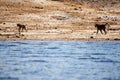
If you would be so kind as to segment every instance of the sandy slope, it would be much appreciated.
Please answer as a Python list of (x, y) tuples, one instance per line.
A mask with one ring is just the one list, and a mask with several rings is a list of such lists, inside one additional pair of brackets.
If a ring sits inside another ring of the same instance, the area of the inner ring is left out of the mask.
[[(103, 8), (90, 7), (86, 5), (82, 5), (77, 3), (65, 2), (56, 1), (46, 0), (0, 0), (0, 12), (1, 10), (0, 17), (0, 40), (120, 40), (120, 11), (118, 7), (113, 10), (113, 8), (111, 8), (103, 10)], [(96, 22), (100, 23), (109, 22), (111, 25), (109, 32), (105, 35), (100, 34), (100, 33), (96, 35), (96, 30), (94, 26), (95, 22)], [(18, 23), (23, 24), (27, 24), (27, 29), (29, 30), (26, 32), (22, 32), (19, 36), (16, 25)], [(117, 12), (116, 10), (117, 8)]]

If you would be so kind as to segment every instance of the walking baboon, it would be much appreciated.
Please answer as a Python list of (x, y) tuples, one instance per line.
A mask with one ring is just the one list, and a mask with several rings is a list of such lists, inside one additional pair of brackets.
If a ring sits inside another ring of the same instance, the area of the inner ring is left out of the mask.
[[(106, 35), (107, 33), (107, 28), (109, 30), (110, 25), (107, 23), (103, 24), (95, 24), (95, 26), (97, 29), (97, 35), (100, 30), (101, 34), (103, 34), (103, 32), (102, 32), (103, 30)], [(108, 28), (105, 26), (108, 25)]]
[(22, 30), (23, 33), (23, 30), (27, 31), (26, 26), (22, 24), (17, 24), (18, 28), (18, 30), (19, 34)]

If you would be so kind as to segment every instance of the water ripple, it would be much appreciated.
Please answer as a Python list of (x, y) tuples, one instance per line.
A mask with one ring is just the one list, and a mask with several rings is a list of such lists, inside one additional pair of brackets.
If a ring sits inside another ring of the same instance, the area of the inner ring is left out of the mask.
[(10, 77), (0, 77), (0, 80), (20, 80), (18, 78)]
[(87, 42), (87, 41), (40, 41), (0, 41), (0, 80), (120, 80), (120, 48), (120, 41), (116, 42), (112, 41), (111, 42), (103, 41), (98, 42), (96, 41)]

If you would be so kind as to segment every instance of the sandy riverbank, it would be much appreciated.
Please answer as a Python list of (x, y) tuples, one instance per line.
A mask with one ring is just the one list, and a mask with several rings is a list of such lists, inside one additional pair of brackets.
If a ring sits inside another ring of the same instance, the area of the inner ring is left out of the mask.
[[(119, 7), (113, 10), (113, 8), (109, 9), (109, 10), (101, 8), (91, 7), (84, 5), (73, 3), (67, 2), (63, 2), (47, 0), (18, 0), (14, 1), (8, 0), (1, 0), (0, 3), (0, 10), (2, 11), (0, 14), (0, 40), (115, 40), (119, 41), (120, 39), (120, 12)], [(96, 34), (96, 29), (94, 26), (94, 25), (96, 22), (103, 23), (107, 22), (111, 25), (110, 29), (106, 35), (99, 32), (99, 34)], [(18, 34), (17, 26), (16, 25), (17, 23), (24, 24), (25, 24), (28, 30), (27, 32), (21, 32), (21, 35)]]

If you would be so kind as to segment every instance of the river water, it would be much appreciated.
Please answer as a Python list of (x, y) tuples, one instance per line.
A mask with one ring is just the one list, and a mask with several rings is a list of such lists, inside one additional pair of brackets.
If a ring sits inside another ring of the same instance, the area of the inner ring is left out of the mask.
[(92, 41), (86, 42), (88, 41), (0, 41), (0, 80), (120, 80), (120, 42), (108, 41)]

